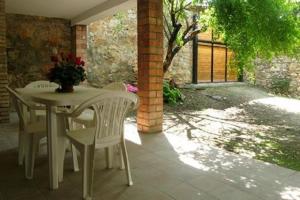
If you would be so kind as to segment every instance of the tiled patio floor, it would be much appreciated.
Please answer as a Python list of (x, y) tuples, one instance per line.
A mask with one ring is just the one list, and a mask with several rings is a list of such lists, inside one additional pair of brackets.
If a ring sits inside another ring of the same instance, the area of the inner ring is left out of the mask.
[[(300, 173), (273, 165), (233, 154), (201, 143), (193, 143), (184, 138), (169, 133), (152, 135), (138, 135), (134, 129), (134, 125), (129, 123), (127, 127), (127, 135), (128, 139), (127, 143), (134, 184), (131, 188), (126, 186), (125, 172), (118, 169), (106, 170), (102, 150), (97, 154), (94, 187), (94, 199), (113, 200), (202, 200), (272, 200), (280, 199), (287, 200), (300, 200)], [(55, 199), (72, 200), (81, 199), (81, 172), (73, 173), (70, 156), (66, 159), (64, 180), (56, 191), (48, 191), (48, 182), (47, 159), (45, 152), (36, 159), (34, 180), (25, 180), (22, 167), (17, 167), (17, 153), (16, 149), (17, 141), (17, 121), (13, 120), (10, 125), (0, 125), (0, 200), (16, 200), (27, 199), (34, 200)]]

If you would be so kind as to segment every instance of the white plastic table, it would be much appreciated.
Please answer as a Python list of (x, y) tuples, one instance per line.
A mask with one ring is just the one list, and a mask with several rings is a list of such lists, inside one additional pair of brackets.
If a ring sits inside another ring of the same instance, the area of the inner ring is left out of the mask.
[(58, 189), (58, 184), (63, 178), (63, 174), (64, 152), (66, 140), (65, 135), (65, 121), (62, 115), (57, 115), (56, 110), (56, 106), (75, 106), (80, 104), (91, 98), (104, 92), (105, 90), (94, 88), (90, 88), (78, 86), (79, 87), (74, 87), (74, 92), (70, 93), (56, 93), (53, 88), (19, 88), (15, 90), (23, 96), (37, 103), (44, 104), (46, 105), (47, 137), (48, 152), (49, 168), (49, 177), (50, 189)]

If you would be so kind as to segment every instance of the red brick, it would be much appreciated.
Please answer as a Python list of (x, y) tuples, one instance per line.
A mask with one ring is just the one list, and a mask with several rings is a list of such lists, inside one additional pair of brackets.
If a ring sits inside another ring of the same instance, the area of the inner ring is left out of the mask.
[(87, 47), (87, 26), (85, 25), (76, 25), (72, 27), (72, 50), (74, 54), (78, 57), (80, 57), (86, 60), (87, 56), (87, 51), (86, 53)]
[(145, 133), (162, 132), (163, 108), (162, 88), (163, 78), (163, 33), (162, 20), (163, 22), (162, 13), (162, 0), (138, 0), (138, 86), (139, 90), (138, 94), (140, 98), (140, 105), (138, 111), (138, 130)]
[(7, 90), (4, 88), (8, 83), (7, 67), (6, 62), (6, 28), (5, 7), (5, 2), (4, 0), (0, 0), (0, 123), (8, 122), (9, 120), (9, 96)]
[(162, 132), (162, 124), (153, 126), (149, 127), (151, 126), (138, 125), (138, 131), (144, 133), (158, 133)]

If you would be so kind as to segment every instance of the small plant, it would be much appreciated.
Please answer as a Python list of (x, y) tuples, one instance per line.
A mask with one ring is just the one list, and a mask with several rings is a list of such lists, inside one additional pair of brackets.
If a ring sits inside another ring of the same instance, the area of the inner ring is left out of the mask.
[(256, 77), (254, 71), (255, 70), (249, 70), (251, 69), (245, 71), (245, 76), (248, 83), (252, 85), (255, 85), (256, 81)]
[(179, 89), (173, 86), (173, 84), (168, 83), (170, 82), (165, 81), (163, 84), (163, 96), (164, 102), (175, 105), (176, 104), (181, 101), (182, 101), (182, 94)]
[(277, 77), (273, 77), (271, 83), (271, 90), (276, 94), (287, 94), (289, 93), (289, 89), (291, 80), (289, 78)]

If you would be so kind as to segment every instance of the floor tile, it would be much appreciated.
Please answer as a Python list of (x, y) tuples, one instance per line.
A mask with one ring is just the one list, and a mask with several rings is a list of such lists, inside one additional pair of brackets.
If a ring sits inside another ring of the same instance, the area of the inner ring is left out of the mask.
[[(125, 171), (118, 168), (118, 158), (115, 156), (115, 169), (106, 169), (104, 150), (97, 151), (95, 158), (94, 193), (93, 198), (97, 200), (203, 200), (300, 200), (300, 173), (280, 167), (227, 152), (221, 149), (201, 143), (196, 143), (169, 133), (163, 134), (137, 135), (141, 143), (136, 143), (128, 139), (127, 144), (134, 186), (128, 187)], [(36, 160), (34, 177), (31, 181), (24, 178), (24, 168), (17, 165), (17, 122), (14, 118), (12, 124), (0, 125), (0, 200), (45, 200), (72, 200), (81, 199), (82, 193), (82, 172), (73, 172), (72, 165), (72, 159), (68, 151), (65, 162), (64, 181), (59, 184), (59, 189), (54, 191), (48, 190), (48, 163), (45, 145)]]

